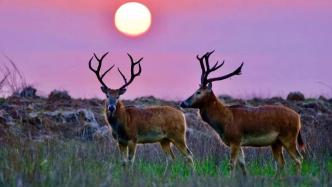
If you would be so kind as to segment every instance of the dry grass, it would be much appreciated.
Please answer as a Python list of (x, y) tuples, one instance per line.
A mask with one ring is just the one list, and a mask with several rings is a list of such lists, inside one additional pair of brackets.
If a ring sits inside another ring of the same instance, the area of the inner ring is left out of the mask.
[(159, 146), (154, 144), (139, 146), (134, 169), (132, 173), (127, 173), (122, 169), (116, 144), (113, 140), (86, 141), (74, 140), (61, 140), (57, 139), (40, 141), (29, 141), (17, 139), (10, 144), (2, 146), (0, 150), (0, 186), (16, 186), (20, 184), (24, 186), (209, 186), (322, 186), (330, 186), (332, 183), (332, 156), (329, 150), (314, 153), (306, 156), (303, 166), (301, 176), (296, 176), (294, 165), (286, 154), (287, 165), (284, 174), (282, 178), (274, 178), (274, 163), (269, 149), (254, 149), (248, 148), (245, 150), (249, 173), (249, 177), (244, 177), (240, 175), (234, 178), (229, 177), (228, 164), (228, 149), (215, 140), (213, 137), (195, 137), (189, 136), (188, 138), (190, 147), (195, 155), (196, 173), (191, 175), (190, 171), (178, 151), (175, 151), (178, 159), (173, 163), (171, 173), (167, 176), (163, 176), (163, 172), (165, 165), (165, 158)]

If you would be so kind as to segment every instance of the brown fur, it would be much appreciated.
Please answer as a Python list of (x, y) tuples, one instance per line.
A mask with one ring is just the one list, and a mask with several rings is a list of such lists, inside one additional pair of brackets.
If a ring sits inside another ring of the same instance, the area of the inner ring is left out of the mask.
[[(282, 148), (285, 148), (296, 163), (298, 173), (300, 172), (302, 156), (300, 154), (296, 146), (297, 139), (301, 128), (300, 115), (293, 110), (287, 107), (280, 105), (270, 105), (258, 107), (247, 107), (243, 106), (227, 107), (215, 96), (211, 88), (201, 87), (196, 93), (185, 101), (183, 107), (199, 108), (202, 119), (210, 125), (218, 133), (225, 144), (231, 147), (231, 157), (230, 164), (231, 168), (234, 168), (239, 155), (241, 156), (242, 151), (241, 146), (250, 146), (254, 147), (271, 146), (275, 158), (278, 163), (278, 173), (284, 166), (284, 158), (282, 152)], [(246, 173), (244, 163), (244, 156), (239, 161), (244, 173)]]
[[(154, 143), (159, 143), (167, 156), (167, 161), (171, 160), (175, 158), (171, 148), (171, 143), (175, 145), (183, 155), (185, 155), (191, 165), (193, 164), (192, 156), (187, 146), (185, 137), (186, 129), (186, 123), (184, 115), (182, 112), (174, 108), (167, 106), (151, 107), (147, 108), (127, 107), (120, 101), (118, 101), (115, 113), (113, 116), (107, 109), (106, 112), (107, 122), (111, 125), (114, 138), (118, 141), (120, 150), (122, 153), (124, 164), (126, 165), (127, 160), (132, 164), (134, 160), (135, 152), (137, 144)], [(129, 156), (126, 152), (128, 147), (129, 151)], [(166, 166), (165, 173), (167, 168)]]

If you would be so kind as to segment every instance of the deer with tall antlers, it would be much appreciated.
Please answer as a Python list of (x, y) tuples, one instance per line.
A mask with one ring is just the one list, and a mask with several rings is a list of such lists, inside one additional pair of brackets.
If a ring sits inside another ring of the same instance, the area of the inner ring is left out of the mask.
[(243, 63), (234, 71), (226, 75), (214, 78), (208, 78), (209, 74), (219, 69), (224, 65), (224, 60), (221, 64), (217, 62), (210, 68), (209, 57), (214, 51), (207, 53), (201, 57), (197, 56), (202, 71), (200, 88), (190, 97), (181, 103), (181, 107), (186, 108), (198, 108), (201, 117), (206, 122), (215, 130), (226, 145), (230, 147), (231, 151), (230, 156), (230, 167), (233, 174), (237, 161), (242, 169), (243, 174), (246, 174), (245, 159), (242, 146), (260, 147), (265, 146), (271, 146), (274, 157), (278, 164), (277, 175), (279, 175), (285, 164), (283, 153), (283, 148), (285, 148), (295, 162), (297, 167), (297, 173), (300, 173), (302, 157), (297, 148), (297, 141), (302, 150), (305, 147), (300, 133), (301, 124), (299, 114), (290, 108), (280, 105), (270, 105), (258, 107), (234, 106), (227, 107), (216, 97), (212, 90), (212, 83), (216, 81), (224, 80), (233, 76), (241, 74)]
[[(132, 56), (128, 54), (131, 61), (131, 78), (128, 80), (118, 67), (118, 70), (124, 81), (124, 85), (117, 89), (111, 89), (104, 83), (103, 79), (107, 73), (113, 69), (114, 65), (101, 74), (102, 61), (108, 53), (106, 53), (99, 59), (95, 53), (89, 62), (89, 67), (92, 72), (94, 72), (101, 85), (101, 89), (107, 98), (105, 105), (106, 111), (106, 120), (111, 127), (113, 137), (117, 140), (123, 163), (124, 166), (133, 165), (137, 144), (153, 143), (157, 143), (159, 142), (167, 158), (165, 172), (167, 171), (168, 162), (175, 158), (174, 154), (171, 148), (171, 144), (175, 145), (181, 153), (185, 156), (192, 168), (193, 166), (192, 152), (187, 147), (185, 135), (186, 131), (186, 121), (184, 115), (180, 110), (167, 106), (159, 106), (143, 108), (133, 107), (126, 107), (119, 98), (122, 95), (126, 92), (128, 86), (133, 82), (136, 77), (140, 75), (142, 70), (141, 65), (142, 58), (137, 61), (133, 60)], [(93, 68), (92, 61), (94, 58), (98, 61), (97, 68)], [(135, 67), (139, 68), (137, 72), (135, 72)]]

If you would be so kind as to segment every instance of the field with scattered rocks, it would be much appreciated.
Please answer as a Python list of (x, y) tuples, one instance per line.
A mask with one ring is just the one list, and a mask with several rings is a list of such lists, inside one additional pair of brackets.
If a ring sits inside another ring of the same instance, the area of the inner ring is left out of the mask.
[[(274, 178), (275, 165), (269, 148), (245, 148), (246, 159), (250, 176), (231, 178), (228, 169), (229, 149), (223, 144), (216, 133), (207, 124), (203, 122), (195, 109), (181, 109), (185, 113), (187, 121), (187, 137), (188, 145), (193, 153), (197, 171), (192, 175), (175, 147), (172, 147), (178, 159), (171, 165), (171, 172), (168, 176), (164, 176), (165, 158), (159, 145), (153, 144), (139, 146), (133, 172), (129, 174), (122, 170), (118, 150), (111, 134), (111, 130), (104, 120), (104, 102), (99, 99), (73, 99), (66, 91), (54, 91), (47, 97), (37, 96), (34, 88), (28, 87), (20, 93), (0, 100), (0, 186), (129, 186), (200, 186), (204, 185), (223, 186), (332, 186), (332, 99), (323, 97), (315, 98), (306, 98), (299, 92), (290, 93), (287, 98), (276, 97), (270, 98), (256, 98), (245, 100), (223, 95), (219, 98), (227, 105), (244, 105), (254, 107), (268, 104), (285, 105), (295, 110), (301, 115), (302, 125), (302, 133), (306, 146), (305, 158), (301, 176), (296, 176), (294, 165), (287, 154), (285, 172), (281, 178)], [(178, 108), (179, 101), (166, 101), (149, 96), (125, 101), (126, 106), (146, 107), (153, 105), (166, 105)]]

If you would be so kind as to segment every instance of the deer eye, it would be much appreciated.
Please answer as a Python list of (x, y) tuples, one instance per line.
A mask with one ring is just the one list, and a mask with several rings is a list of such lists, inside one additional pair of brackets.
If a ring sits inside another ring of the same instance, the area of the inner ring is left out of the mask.
[(202, 93), (199, 91), (195, 93), (198, 95), (200, 95)]

